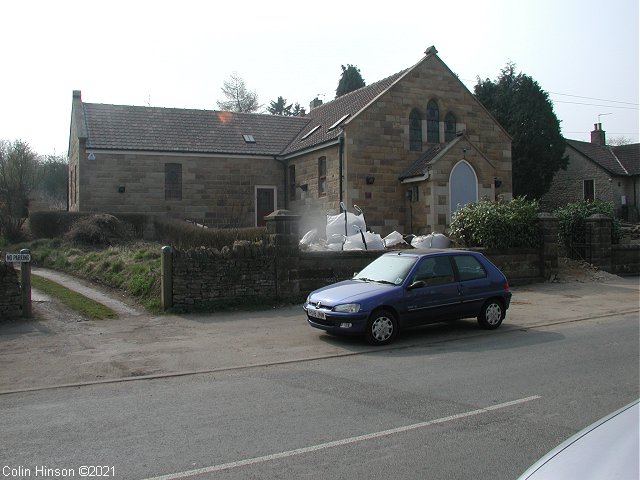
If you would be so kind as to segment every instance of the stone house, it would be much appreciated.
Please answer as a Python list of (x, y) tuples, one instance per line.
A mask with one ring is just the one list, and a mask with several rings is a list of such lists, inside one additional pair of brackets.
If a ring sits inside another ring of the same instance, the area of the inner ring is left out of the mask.
[(606, 135), (600, 123), (594, 125), (594, 129), (591, 133), (591, 143), (573, 140), (566, 140), (567, 144), (566, 154), (570, 159), (566, 170), (560, 170), (555, 174), (549, 191), (541, 199), (541, 206), (550, 211), (572, 202), (584, 200), (590, 201), (597, 199), (612, 203), (617, 214), (621, 218), (632, 221), (637, 221), (640, 208), (640, 143), (620, 146), (607, 146)]
[(302, 215), (304, 228), (325, 222), (325, 215), (339, 213), (341, 201), (349, 208), (356, 203), (365, 213), (368, 228), (383, 235), (395, 230), (405, 233), (444, 231), (458, 205), (484, 198), (512, 198), (511, 138), (430, 47), (414, 66), (324, 104), (315, 98), (308, 113), (297, 117), (212, 111), (83, 103), (80, 92), (74, 91), (69, 148), (69, 209), (79, 212), (146, 213), (190, 219), (216, 227), (263, 225), (265, 215), (276, 209), (287, 209)]

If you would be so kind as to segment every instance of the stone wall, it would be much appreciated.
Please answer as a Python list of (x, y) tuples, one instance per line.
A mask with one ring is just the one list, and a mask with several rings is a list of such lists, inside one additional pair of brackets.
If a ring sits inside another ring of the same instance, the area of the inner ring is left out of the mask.
[(611, 249), (611, 267), (610, 272), (619, 275), (640, 275), (640, 245), (636, 244), (631, 245), (613, 245)]
[[(270, 235), (268, 244), (253, 244), (246, 242), (237, 242), (231, 247), (224, 247), (222, 251), (202, 248), (185, 251), (174, 251), (171, 257), (172, 267), (172, 281), (162, 283), (172, 285), (165, 308), (173, 306), (188, 310), (204, 308), (211, 304), (229, 302), (247, 302), (276, 299), (294, 301), (302, 301), (311, 290), (348, 278), (386, 251), (345, 251), (303, 252), (298, 249), (298, 228), (300, 217), (285, 211), (277, 211), (267, 217), (267, 228)], [(503, 271), (512, 285), (543, 281), (557, 273), (557, 254), (554, 261), (549, 252), (558, 252), (546, 243), (556, 241), (553, 233), (545, 236), (545, 247), (538, 249), (524, 249), (502, 250), (476, 249), (485, 255)], [(553, 231), (555, 219), (545, 217), (542, 223)]]
[(275, 264), (274, 248), (261, 244), (250, 244), (246, 242), (238, 242), (231, 248), (226, 247), (221, 250), (203, 248), (186, 251), (173, 250), (172, 282), (173, 286), (172, 305), (188, 309), (202, 307), (222, 301), (236, 300), (242, 298), (244, 302), (258, 301), (265, 298), (277, 298), (276, 279), (274, 274)]
[[(612, 203), (615, 213), (621, 218), (632, 220), (636, 219), (638, 205), (634, 205), (634, 201), (639, 202), (636, 192), (638, 180), (637, 176), (633, 177), (611, 175), (601, 167), (572, 148), (568, 147), (566, 153), (570, 159), (566, 170), (558, 170), (554, 175), (550, 189), (540, 200), (541, 208), (551, 211), (571, 203), (584, 200), (584, 180), (594, 180), (595, 199)], [(625, 200), (625, 206), (621, 205), (623, 196)]]
[[(510, 200), (512, 191), (511, 141), (508, 135), (439, 58), (432, 56), (417, 66), (364, 109), (342, 124), (344, 141), (343, 158), (343, 201), (350, 208), (355, 203), (364, 210), (370, 229), (384, 236), (395, 230), (415, 234), (427, 234), (433, 231), (444, 232), (450, 221), (449, 176), (454, 165), (464, 159), (472, 166), (478, 177), (478, 198), (496, 198), (499, 194)], [(339, 213), (339, 144), (332, 145), (287, 160), (289, 165), (295, 165), (296, 183), (307, 186), (307, 191), (297, 189), (294, 197), (289, 196), (287, 208), (303, 216), (303, 232), (311, 228), (314, 218), (323, 221), (326, 212)], [(403, 184), (398, 177), (434, 144), (427, 143), (426, 104), (432, 98), (438, 103), (439, 113), (440, 142), (444, 142), (444, 119), (448, 112), (456, 117), (456, 131), (467, 133), (465, 137), (447, 152), (433, 167), (430, 179), (416, 183)], [(411, 151), (409, 139), (409, 116), (415, 108), (422, 116), (422, 150)], [(318, 160), (321, 156), (327, 159), (327, 196), (318, 196)], [(407, 196), (407, 189), (418, 186), (418, 197), (410, 206)], [(495, 178), (501, 179), (500, 187), (496, 188)]]
[(17, 273), (13, 266), (4, 262), (0, 262), (0, 319), (10, 319), (22, 316), (22, 297)]
[[(180, 219), (190, 219), (209, 226), (221, 228), (252, 227), (256, 225), (256, 186), (276, 190), (276, 207), (284, 204), (284, 191), (283, 187), (284, 167), (282, 163), (270, 158), (243, 158), (228, 156), (137, 153), (107, 152), (93, 152), (93, 160), (89, 160), (87, 154), (81, 155), (70, 168), (80, 168), (77, 201), (70, 204), (70, 210), (84, 212), (136, 213), (162, 215)], [(165, 199), (165, 164), (179, 164), (181, 172), (181, 199)]]

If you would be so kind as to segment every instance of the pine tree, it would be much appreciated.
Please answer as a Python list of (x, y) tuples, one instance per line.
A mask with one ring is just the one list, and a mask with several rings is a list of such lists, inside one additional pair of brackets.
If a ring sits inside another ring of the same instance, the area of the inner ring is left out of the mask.
[(342, 65), (342, 72), (336, 92), (336, 98), (337, 98), (345, 94), (363, 87), (366, 85), (364, 80), (361, 75), (360, 71), (355, 65), (348, 64), (346, 67)]
[(538, 199), (548, 191), (555, 173), (560, 169), (566, 169), (568, 158), (565, 154), (565, 141), (560, 131), (560, 122), (555, 114), (548, 93), (542, 89), (534, 79), (522, 73), (515, 74), (515, 64), (508, 63), (495, 83), (489, 79), (479, 80), (474, 89), (476, 96), (512, 137), (513, 191), (514, 196), (526, 196), (532, 199)]

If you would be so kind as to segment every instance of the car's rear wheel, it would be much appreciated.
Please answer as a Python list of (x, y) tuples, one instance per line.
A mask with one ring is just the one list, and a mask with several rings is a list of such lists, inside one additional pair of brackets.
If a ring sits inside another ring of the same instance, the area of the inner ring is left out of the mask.
[(393, 312), (385, 309), (381, 309), (373, 312), (367, 325), (366, 334), (366, 339), (369, 344), (378, 346), (388, 344), (394, 339), (397, 334), (398, 328), (398, 322)]
[(501, 301), (497, 299), (490, 299), (485, 302), (478, 318), (479, 326), (485, 329), (495, 329), (499, 327), (505, 317), (506, 312)]

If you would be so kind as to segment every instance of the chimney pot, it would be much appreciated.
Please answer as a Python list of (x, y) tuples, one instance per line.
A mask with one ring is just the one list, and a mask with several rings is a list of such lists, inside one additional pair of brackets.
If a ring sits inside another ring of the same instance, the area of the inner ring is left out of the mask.
[(316, 96), (310, 103), (310, 111), (319, 106), (323, 104), (323, 101), (319, 99)]
[(591, 143), (596, 145), (605, 146), (606, 144), (606, 138), (605, 131), (601, 129), (603, 124), (599, 123), (594, 124), (594, 129), (591, 133)]

